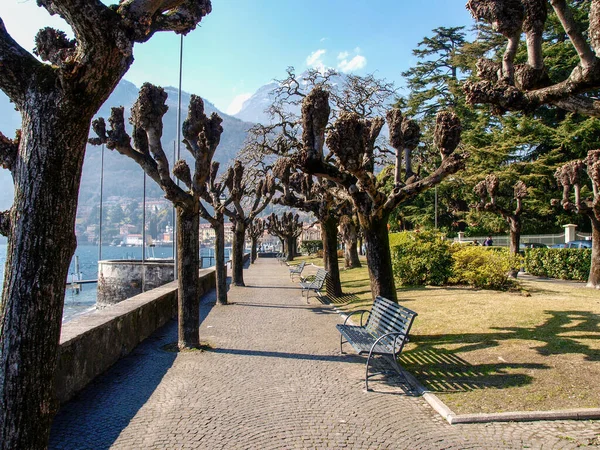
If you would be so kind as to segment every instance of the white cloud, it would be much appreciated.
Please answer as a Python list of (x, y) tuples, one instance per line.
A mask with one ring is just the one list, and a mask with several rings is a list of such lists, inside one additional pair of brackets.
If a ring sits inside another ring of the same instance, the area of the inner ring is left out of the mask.
[(325, 66), (322, 60), (322, 56), (326, 53), (326, 49), (318, 49), (310, 54), (306, 59), (306, 64), (310, 67), (316, 68), (320, 71), (323, 71)]
[(365, 67), (367, 63), (367, 61), (365, 57), (361, 55), (357, 55), (353, 57), (353, 58), (349, 60), (346, 58), (341, 59), (338, 65), (338, 69), (343, 72), (346, 73), (361, 69)]
[(349, 54), (347, 51), (346, 51), (339, 53), (337, 57), (338, 60), (343, 60), (348, 58)]
[(245, 101), (249, 99), (252, 95), (251, 93), (242, 93), (244, 94), (240, 94), (235, 97), (227, 108), (225, 112), (230, 115), (233, 115), (237, 113), (241, 110), (243, 105)]
[(320, 42), (323, 42), (329, 39), (326, 37), (324, 37), (320, 39)]

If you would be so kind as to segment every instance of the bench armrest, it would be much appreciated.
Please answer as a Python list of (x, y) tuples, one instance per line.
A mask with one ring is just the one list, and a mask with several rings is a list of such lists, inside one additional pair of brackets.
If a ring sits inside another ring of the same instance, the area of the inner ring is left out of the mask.
[(356, 314), (361, 314), (360, 322), (360, 326), (363, 326), (363, 318), (365, 313), (369, 314), (370, 316), (370, 310), (355, 310), (357, 311), (350, 312), (347, 316), (344, 322), (344, 326), (350, 318), (352, 316)]
[(371, 353), (373, 350), (378, 344), (381, 340), (388, 338), (393, 336), (394, 338), (394, 346), (393, 344), (394, 352), (397, 347), (397, 343), (400, 339), (402, 345), (400, 349), (401, 350), (404, 342), (407, 340), (407, 336), (405, 333), (399, 332), (390, 332), (392, 333), (387, 333), (383, 335), (376, 339), (371, 348)]

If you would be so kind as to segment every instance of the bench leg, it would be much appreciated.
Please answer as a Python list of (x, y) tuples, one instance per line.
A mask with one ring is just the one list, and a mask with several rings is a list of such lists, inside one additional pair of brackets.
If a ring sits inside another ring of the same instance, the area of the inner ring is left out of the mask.
[(372, 349), (369, 353), (368, 358), (366, 363), (365, 380), (365, 389), (368, 393), (369, 389), (368, 385), (369, 371), (369, 364), (372, 357)]

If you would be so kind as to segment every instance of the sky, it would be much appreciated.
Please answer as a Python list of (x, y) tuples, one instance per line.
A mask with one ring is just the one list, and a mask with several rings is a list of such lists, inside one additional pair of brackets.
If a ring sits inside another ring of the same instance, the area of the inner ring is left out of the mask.
[[(259, 88), (275, 79), (285, 78), (287, 66), (294, 66), (299, 73), (310, 67), (331, 68), (360, 75), (373, 73), (403, 87), (401, 72), (416, 64), (411, 50), (436, 27), (471, 26), (473, 22), (465, 7), (465, 0), (361, 0), (304, 0), (300, 2), (288, 0), (212, 0), (213, 12), (205, 17), (198, 28), (184, 37), (182, 89), (199, 95), (213, 103), (222, 111), (232, 114), (238, 111), (244, 101)], [(159, 33), (143, 44), (137, 44), (134, 50), (135, 61), (124, 78), (139, 86), (146, 81), (163, 86), (178, 86), (180, 37), (172, 33)], [(51, 26), (69, 32), (69, 26), (57, 17), (52, 17), (33, 0), (1, 0), (0, 15), (8, 31), (26, 50), (32, 50), (35, 35), (40, 27)], [(116, 3), (110, 0), (102, 0), (107, 4)]]

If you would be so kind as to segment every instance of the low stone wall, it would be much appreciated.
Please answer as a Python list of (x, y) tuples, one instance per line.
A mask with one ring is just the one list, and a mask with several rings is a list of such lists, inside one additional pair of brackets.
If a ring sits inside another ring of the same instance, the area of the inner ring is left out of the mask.
[[(98, 375), (106, 370), (117, 361), (131, 352), (136, 346), (169, 320), (177, 315), (177, 282), (172, 282), (147, 292), (135, 296), (111, 307), (80, 316), (63, 325), (61, 332), (58, 366), (55, 380), (56, 398), (62, 403), (66, 402)], [(215, 287), (216, 281), (214, 268), (200, 270), (200, 283), (201, 295)]]
[(151, 290), (174, 280), (174, 264), (172, 259), (164, 259), (162, 260), (103, 260), (98, 262), (97, 308), (100, 309), (112, 306), (126, 299), (131, 298), (145, 291)]

